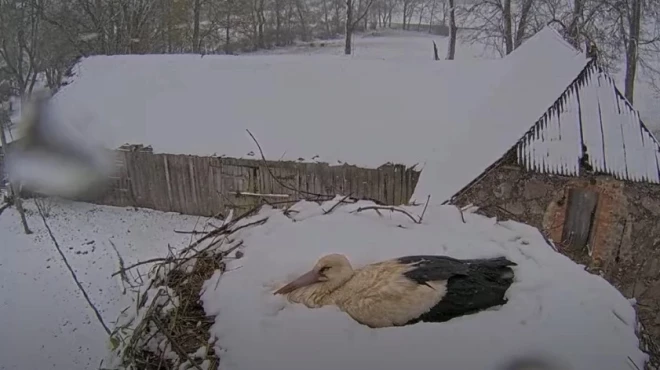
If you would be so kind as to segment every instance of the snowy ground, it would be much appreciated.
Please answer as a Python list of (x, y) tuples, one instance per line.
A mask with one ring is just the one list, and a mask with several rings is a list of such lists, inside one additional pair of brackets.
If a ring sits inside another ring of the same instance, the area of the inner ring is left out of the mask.
[[(351, 59), (380, 59), (410, 61), (428, 61), (433, 59), (433, 41), (435, 41), (438, 48), (440, 58), (445, 59), (448, 42), (448, 37), (419, 32), (388, 29), (381, 29), (364, 33), (358, 33), (354, 35)], [(247, 55), (270, 55), (274, 54), (283, 55), (311, 54), (318, 55), (344, 55), (344, 38), (325, 41), (318, 41), (303, 43), (299, 43), (295, 46), (248, 53)], [(500, 56), (484, 49), (480, 44), (464, 44), (458, 41), (455, 58), (459, 60), (478, 58), (492, 59)]]
[[(294, 207), (294, 221), (276, 210), (266, 209), (245, 223), (269, 216), (264, 226), (245, 229), (235, 234), (236, 240), (243, 239), (244, 257), (230, 262), (224, 275), (215, 274), (207, 283), (202, 297), (206, 313), (216, 315), (216, 322), (211, 330), (217, 339), (221, 370), (296, 369), (370, 369), (393, 370), (414, 366), (443, 369), (490, 370), (515, 356), (527, 354), (540, 354), (564, 363), (562, 370), (620, 370), (643, 366), (645, 355), (638, 350), (638, 341), (635, 335), (635, 312), (630, 303), (614, 288), (603, 279), (585, 272), (583, 268), (552, 249), (534, 228), (513, 222), (496, 223), (493, 219), (465, 212), (465, 224), (458, 210), (450, 206), (429, 206), (422, 224), (414, 224), (405, 214), (384, 212), (381, 217), (371, 210), (355, 214), (350, 212), (367, 203), (339, 207), (328, 216), (322, 213), (332, 205), (301, 202)], [(461, 258), (479, 258), (505, 256), (517, 263), (515, 280), (507, 294), (510, 301), (501, 308), (436, 324), (424, 323), (400, 328), (370, 329), (360, 325), (336, 308), (328, 307), (313, 310), (286, 302), (284, 298), (271, 294), (277, 287), (311, 268), (319, 257), (329, 253), (343, 253), (357, 266), (389, 258), (418, 254), (438, 254)], [(422, 207), (408, 208), (412, 213), (419, 214)]]
[[(54, 369), (71, 370), (96, 369), (108, 350), (107, 335), (80, 293), (50, 239), (33, 203), (28, 201), (25, 206), (30, 214), (28, 221), (34, 235), (23, 234), (18, 215), (13, 208), (5, 210), (0, 216), (0, 346), (0, 370)], [(65, 254), (92, 300), (99, 309), (105, 322), (112, 328), (112, 323), (131, 300), (130, 295), (122, 295), (120, 282), (110, 275), (118, 269), (118, 258), (109, 241), (113, 241), (127, 265), (145, 259), (166, 256), (168, 243), (174, 248), (189, 245), (190, 235), (173, 233), (174, 229), (192, 230), (200, 218), (131, 208), (102, 207), (83, 203), (61, 203), (53, 207), (52, 214), (47, 220)], [(201, 228), (206, 219), (201, 219), (197, 228)], [(146, 274), (146, 267), (140, 270)]]

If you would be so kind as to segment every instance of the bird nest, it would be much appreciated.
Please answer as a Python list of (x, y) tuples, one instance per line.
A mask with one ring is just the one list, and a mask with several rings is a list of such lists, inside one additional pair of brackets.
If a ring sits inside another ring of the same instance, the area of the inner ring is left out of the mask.
[[(111, 353), (101, 368), (107, 370), (162, 370), (177, 369), (214, 370), (218, 368), (219, 359), (217, 354), (221, 347), (210, 334), (209, 330), (214, 323), (214, 317), (205, 315), (199, 294), (214, 275), (224, 273), (226, 260), (242, 258), (243, 254), (239, 249), (244, 243), (238, 236), (239, 230), (264, 224), (268, 220), (268, 216), (256, 213), (263, 206), (259, 204), (236, 218), (229, 215), (220, 227), (214, 227), (211, 232), (188, 231), (184, 233), (201, 235), (198, 239), (176, 255), (170, 248), (169, 256), (145, 261), (126, 267), (118, 253), (121, 269), (114, 275), (120, 275), (122, 284), (129, 284), (135, 291), (137, 297), (135, 304), (125, 309), (120, 316), (110, 338)], [(153, 263), (148, 276), (149, 284), (131, 285), (129, 275), (133, 269), (147, 263)], [(325, 213), (330, 213), (343, 204), (354, 204), (358, 200), (347, 196), (341, 199), (335, 198)], [(358, 208), (356, 212), (379, 209), (403, 212), (417, 222), (421, 221), (405, 211), (391, 207), (372, 206)], [(288, 207), (282, 213), (292, 218), (298, 211)], [(320, 204), (322, 199), (312, 199)]]
[(641, 322), (638, 322), (637, 334), (640, 339), (640, 349), (646, 353), (649, 357), (649, 359), (645, 365), (645, 370), (660, 370), (660, 346), (654, 338), (652, 334), (647, 330)]
[(137, 296), (136, 303), (122, 312), (110, 339), (112, 353), (103, 369), (152, 370), (186, 369), (213, 370), (218, 368), (219, 359), (215, 349), (219, 348), (209, 330), (214, 323), (214, 317), (206, 315), (200, 300), (200, 294), (205, 283), (215, 274), (222, 274), (225, 270), (225, 260), (229, 258), (239, 258), (243, 255), (238, 249), (242, 244), (242, 240), (234, 238), (235, 233), (241, 229), (265, 223), (266, 218), (254, 221), (247, 219), (259, 209), (254, 208), (232, 221), (226, 219), (223, 225), (209, 232), (192, 231), (187, 233), (203, 235), (177, 255), (171, 251), (167, 257), (138, 263), (125, 268), (120, 258), (121, 269), (116, 274), (121, 275), (123, 283), (129, 281), (127, 273), (139, 265), (155, 261), (149, 273), (150, 283), (138, 288), (135, 292)]

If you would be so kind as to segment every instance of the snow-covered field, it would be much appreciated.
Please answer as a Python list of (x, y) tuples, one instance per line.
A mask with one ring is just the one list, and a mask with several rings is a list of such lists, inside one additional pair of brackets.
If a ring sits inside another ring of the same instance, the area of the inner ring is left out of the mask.
[[(0, 214), (0, 370), (56, 369), (61, 370), (97, 369), (109, 347), (107, 334), (82, 296), (56, 250), (32, 201), (24, 203), (29, 214), (28, 221), (34, 235), (24, 235), (16, 210), (11, 207)], [(105, 322), (112, 328), (112, 323), (133, 298), (129, 293), (122, 295), (120, 281), (110, 275), (119, 269), (118, 256), (110, 244), (111, 239), (127, 265), (150, 258), (166, 256), (168, 244), (175, 248), (189, 245), (190, 235), (174, 233), (174, 229), (192, 230), (195, 225), (201, 229), (205, 221), (196, 217), (131, 208), (102, 207), (88, 204), (67, 202), (55, 204), (47, 221), (63, 251), (94, 304), (98, 307)], [(147, 273), (147, 264), (140, 272)]]
[[(564, 363), (562, 370), (620, 370), (643, 366), (645, 355), (639, 350), (635, 332), (635, 312), (630, 303), (611, 285), (553, 250), (536, 229), (513, 222), (497, 223), (492, 219), (465, 211), (463, 223), (458, 209), (451, 206), (428, 206), (422, 224), (416, 224), (404, 214), (381, 211), (380, 217), (375, 211), (351, 212), (370, 204), (366, 202), (338, 207), (329, 216), (323, 213), (334, 205), (332, 201), (324, 205), (302, 202), (294, 206), (291, 219), (278, 210), (267, 209), (240, 224), (270, 217), (264, 225), (239, 231), (231, 237), (243, 241), (242, 259), (230, 260), (225, 275), (217, 273), (206, 283), (202, 299), (207, 314), (218, 315), (211, 331), (217, 338), (216, 346), (222, 370), (285, 369), (289, 370), (374, 369), (390, 370), (414, 367), (445, 369), (492, 370), (517, 356), (538, 355)], [(287, 303), (285, 299), (271, 294), (278, 287), (310, 269), (319, 257), (331, 253), (344, 253), (354, 267), (400, 256), (422, 254), (448, 255), (457, 258), (483, 258), (505, 256), (519, 265), (514, 270), (516, 277), (507, 294), (509, 302), (499, 308), (437, 324), (425, 323), (396, 328), (370, 329), (355, 322), (346, 314), (331, 306), (313, 310), (300, 305)], [(407, 208), (413, 215), (420, 215), (423, 206)]]

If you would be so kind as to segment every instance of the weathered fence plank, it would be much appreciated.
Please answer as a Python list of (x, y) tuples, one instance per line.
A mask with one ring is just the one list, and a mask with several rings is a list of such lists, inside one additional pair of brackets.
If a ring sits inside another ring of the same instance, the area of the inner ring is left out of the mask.
[(243, 159), (164, 154), (157, 154), (142, 150), (117, 150), (116, 155), (119, 166), (109, 188), (103, 195), (89, 201), (99, 204), (141, 207), (201, 216), (226, 215), (232, 208), (236, 212), (242, 212), (257, 204), (269, 202), (284, 206), (300, 199), (308, 197), (308, 193), (328, 195), (351, 195), (355, 197), (371, 199), (389, 205), (405, 204), (412, 194), (419, 177), (419, 172), (401, 165), (388, 164), (376, 169), (366, 169), (348, 165), (331, 166), (326, 163), (302, 163), (290, 161), (265, 161), (254, 159)]

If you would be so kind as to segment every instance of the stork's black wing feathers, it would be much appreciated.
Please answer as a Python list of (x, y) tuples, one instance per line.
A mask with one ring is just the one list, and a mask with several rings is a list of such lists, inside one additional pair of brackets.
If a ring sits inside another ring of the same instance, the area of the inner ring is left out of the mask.
[(447, 281), (447, 292), (440, 302), (425, 314), (407, 323), (412, 324), (422, 321), (431, 322), (442, 322), (457, 317), (473, 313), (506, 303), (505, 293), (513, 281), (514, 274), (511, 268), (515, 263), (503, 257), (483, 259), (459, 260), (444, 256), (429, 256), (421, 255), (398, 258), (399, 263), (409, 264), (415, 267), (403, 275), (421, 284), (428, 285), (428, 281)]
[(456, 275), (467, 275), (469, 271), (469, 266), (466, 262), (445, 256), (421, 255), (399, 257), (398, 262), (402, 264), (410, 265), (414, 268), (403, 274), (408, 278), (420, 284), (425, 284), (429, 281), (444, 281)]

